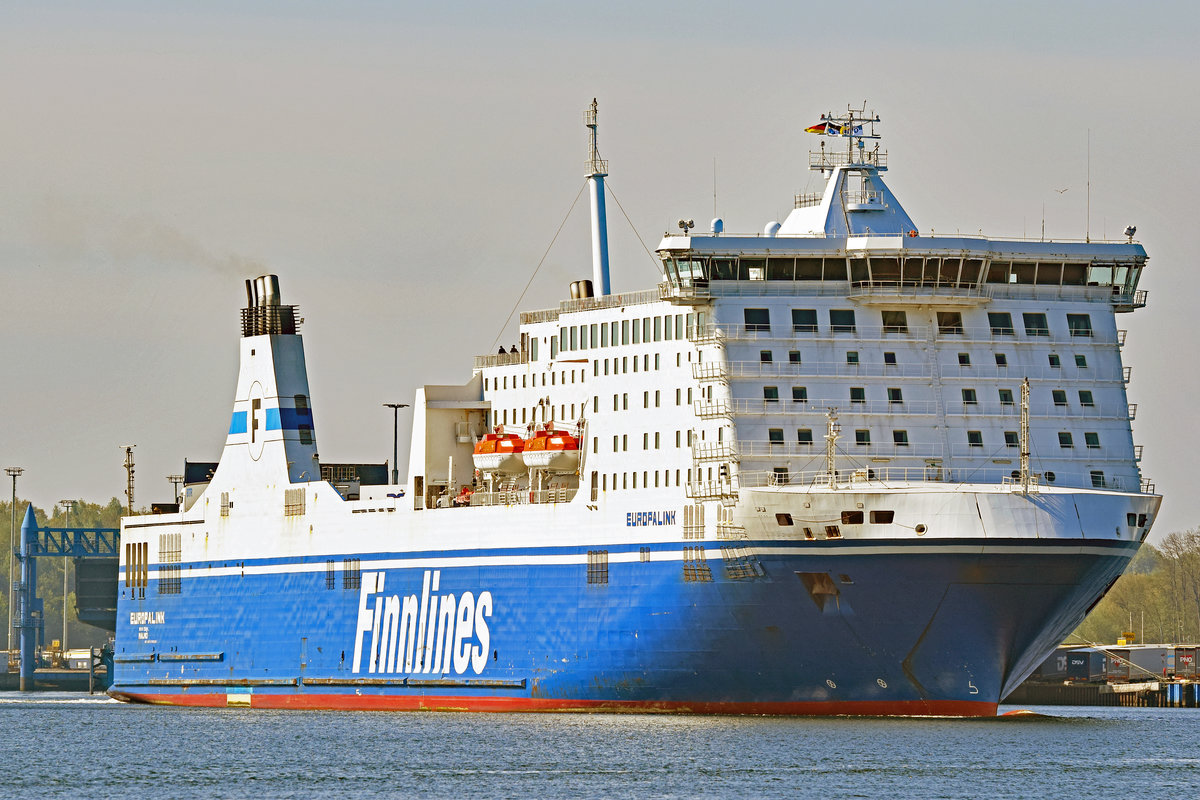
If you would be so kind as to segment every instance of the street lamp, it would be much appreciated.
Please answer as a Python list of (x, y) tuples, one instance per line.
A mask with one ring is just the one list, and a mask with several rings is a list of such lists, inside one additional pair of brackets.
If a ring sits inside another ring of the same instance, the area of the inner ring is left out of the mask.
[(393, 437), (393, 457), (391, 475), (391, 484), (394, 485), (398, 484), (398, 409), (408, 407), (408, 404), (398, 403), (383, 403), (382, 405), (393, 409), (394, 414)]
[[(68, 534), (64, 531), (63, 540), (64, 559), (63, 564), (63, 615), (62, 640), (60, 654), (65, 664), (68, 645), (68, 583), (69, 561), (66, 556)], [(75, 501), (71, 500), (62, 500), (58, 502), (65, 512), (65, 529), (70, 529), (70, 517)]]
[(16, 516), (15, 506), (16, 492), (16, 480), (24, 471), (24, 467), (14, 466), (5, 469), (6, 474), (12, 477), (11, 520), (8, 553), (8, 625), (7, 648), (11, 654), (13, 642), (13, 626), (12, 621), (13, 599), (13, 563), (14, 539), (16, 528), (15, 520)]
[(179, 503), (181, 502), (181, 498), (179, 494), (179, 485), (183, 482), (184, 476), (179, 474), (174, 474), (166, 476), (167, 480), (172, 483), (174, 492), (174, 502)]

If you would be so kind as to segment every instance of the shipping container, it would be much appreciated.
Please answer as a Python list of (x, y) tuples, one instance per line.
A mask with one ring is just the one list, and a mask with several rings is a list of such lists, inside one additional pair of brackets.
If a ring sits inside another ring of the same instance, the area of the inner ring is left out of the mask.
[(1081, 682), (1101, 682), (1107, 679), (1108, 658), (1104, 651), (1091, 647), (1071, 649), (1067, 654), (1067, 680)]

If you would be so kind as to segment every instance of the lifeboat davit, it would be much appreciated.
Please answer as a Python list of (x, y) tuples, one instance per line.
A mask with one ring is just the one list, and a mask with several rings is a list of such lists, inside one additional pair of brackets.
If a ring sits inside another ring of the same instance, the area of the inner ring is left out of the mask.
[(503, 433), (501, 428), (496, 428), (496, 432), (487, 434), (474, 446), (473, 461), (476, 468), (485, 473), (518, 474), (525, 471), (522, 455), (526, 442), (518, 435)]
[(555, 430), (548, 426), (524, 441), (524, 462), (528, 468), (544, 469), (555, 472), (574, 472), (579, 468), (580, 458), (579, 442), (576, 437), (564, 431)]

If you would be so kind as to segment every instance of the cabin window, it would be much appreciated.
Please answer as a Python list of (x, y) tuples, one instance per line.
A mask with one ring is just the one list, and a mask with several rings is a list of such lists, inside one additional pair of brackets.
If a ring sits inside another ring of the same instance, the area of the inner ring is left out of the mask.
[(865, 394), (865, 387), (850, 387), (849, 392), (850, 402), (855, 403), (865, 403), (866, 399)]
[(970, 366), (971, 364), (970, 357), (969, 353), (962, 352), (957, 354), (958, 364), (961, 366)]
[(869, 446), (871, 442), (870, 431), (869, 429), (857, 429), (855, 432), (855, 443), (859, 446)]
[(874, 510), (870, 512), (870, 522), (873, 524), (891, 524), (894, 519), (894, 510)]
[(1017, 431), (1004, 431), (1005, 446), (1010, 447), (1019, 447), (1019, 436)]
[(1011, 314), (1007, 312), (988, 312), (989, 325), (993, 335), (1002, 335), (1009, 336), (1014, 335), (1014, 331)]
[(981, 431), (975, 430), (969, 430), (967, 433), (967, 439), (969, 447), (983, 447), (983, 440)]
[(977, 393), (975, 389), (971, 388), (965, 388), (961, 390), (963, 405), (972, 405), (977, 404)]
[(1082, 354), (1075, 354), (1074, 357), (1075, 362), (1075, 366), (1082, 369), (1088, 367), (1086, 356)]
[(1048, 362), (1050, 367), (1056, 369), (1061, 367), (1061, 360), (1059, 355), (1055, 353), (1049, 353), (1048, 356)]
[(846, 364), (859, 364), (859, 355), (858, 351), (846, 351)]
[(800, 386), (792, 387), (792, 398), (793, 402), (807, 402), (808, 399), (806, 387)]
[(815, 309), (791, 309), (793, 333), (806, 332), (810, 332), (814, 333), (818, 331), (817, 320), (817, 313)]
[(801, 428), (797, 430), (797, 443), (801, 445), (809, 445), (813, 444), (813, 435), (811, 429)]
[(830, 309), (829, 313), (831, 329), (834, 333), (841, 332), (856, 332), (855, 313), (853, 309)]
[(798, 365), (801, 364), (801, 352), (799, 351), (793, 350), (789, 352), (789, 363)]
[(893, 430), (893, 442), (895, 446), (900, 447), (909, 446), (909, 441), (907, 430)]
[(790, 481), (790, 476), (788, 468), (777, 466), (773, 468), (773, 476), (774, 485), (787, 485)]
[(996, 353), (994, 354), (996, 366), (1003, 368), (1008, 366), (1007, 358), (1006, 354), (1002, 353)]
[(1055, 389), (1052, 393), (1053, 402), (1055, 406), (1067, 406), (1067, 396), (1065, 390)]
[(1085, 432), (1085, 444), (1088, 449), (1096, 449), (1100, 448), (1099, 436), (1097, 432)]
[(887, 390), (888, 399), (889, 403), (898, 404), (903, 402), (902, 388), (898, 387), (889, 387)]
[(902, 310), (885, 310), (881, 312), (883, 328), (883, 333), (907, 333), (908, 331), (906, 312)]
[(1061, 448), (1073, 448), (1073, 437), (1071, 432), (1062, 431), (1058, 433), (1058, 440)]
[(771, 363), (773, 360), (773, 352), (770, 350), (760, 350), (760, 363)]
[(766, 386), (763, 390), (764, 401), (770, 403), (778, 402), (779, 398), (778, 387), (774, 386)]
[(1104, 472), (1096, 470), (1090, 472), (1091, 482), (1093, 488), (1106, 488), (1106, 480)]
[(944, 334), (963, 334), (964, 330), (962, 316), (961, 312), (949, 312), (939, 311), (937, 314), (937, 321), (939, 333)]
[(1068, 328), (1071, 336), (1087, 337), (1091, 337), (1093, 333), (1089, 314), (1067, 314)]
[(893, 366), (897, 364), (896, 352), (884, 352), (884, 364)]
[(1026, 336), (1049, 336), (1049, 329), (1046, 314), (1042, 313), (1036, 313), (1026, 312), (1022, 314)]
[(999, 396), (999, 400), (1002, 405), (1014, 405), (1014, 392), (1010, 389), (999, 389), (998, 392)]
[(1090, 407), (1094, 406), (1095, 404), (1092, 391), (1088, 390), (1079, 390), (1078, 394), (1079, 396), (1079, 401), (1081, 406)]
[(860, 525), (864, 523), (864, 515), (863, 511), (854, 510), (856, 511), (841, 511), (841, 524), (848, 525)]
[(771, 445), (782, 445), (784, 442), (783, 433), (783, 429), (779, 428), (771, 428), (768, 432), (768, 440)]
[(764, 308), (744, 308), (744, 321), (747, 332), (770, 332), (770, 327), (769, 310)]

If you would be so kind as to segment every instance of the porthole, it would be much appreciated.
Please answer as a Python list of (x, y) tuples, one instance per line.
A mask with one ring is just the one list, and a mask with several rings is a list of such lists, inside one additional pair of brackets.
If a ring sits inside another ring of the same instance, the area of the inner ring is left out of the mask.
[(1052, 471), (1046, 471), (1045, 476), (1047, 482), (1052, 483), (1055, 481), (1056, 477), (1055, 473)]
[(919, 535), (923, 535), (927, 530), (926, 524), (917, 524), (915, 527), (915, 532)]

